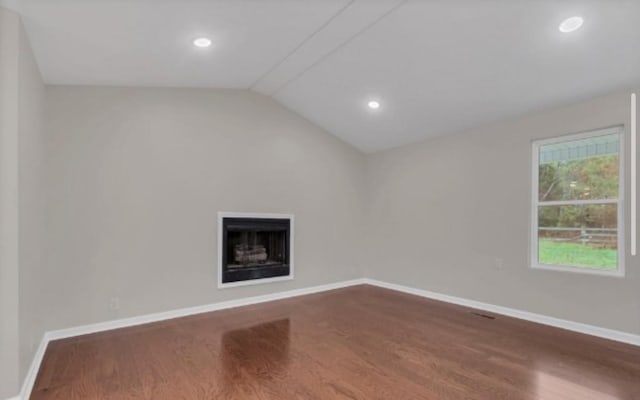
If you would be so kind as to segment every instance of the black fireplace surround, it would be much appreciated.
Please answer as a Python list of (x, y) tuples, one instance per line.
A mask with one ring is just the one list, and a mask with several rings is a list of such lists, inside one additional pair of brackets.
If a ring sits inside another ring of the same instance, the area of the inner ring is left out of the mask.
[(290, 276), (290, 243), (291, 223), (290, 219), (280, 218), (256, 218), (234, 217), (222, 217), (222, 284), (229, 283), (286, 276)]

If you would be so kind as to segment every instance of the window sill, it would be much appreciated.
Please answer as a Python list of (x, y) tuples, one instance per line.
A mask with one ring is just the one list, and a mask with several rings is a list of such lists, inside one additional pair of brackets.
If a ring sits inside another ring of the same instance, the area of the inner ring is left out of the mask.
[(625, 274), (623, 268), (619, 267), (615, 270), (600, 270), (583, 267), (562, 266), (556, 265), (532, 264), (530, 269), (538, 270), (542, 270), (564, 272), (574, 273), (581, 274), (594, 275), (607, 277), (624, 278)]

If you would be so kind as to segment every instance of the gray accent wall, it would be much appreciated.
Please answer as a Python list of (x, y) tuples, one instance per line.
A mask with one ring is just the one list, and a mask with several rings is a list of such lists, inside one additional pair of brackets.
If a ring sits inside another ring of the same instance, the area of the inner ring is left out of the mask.
[[(531, 144), (533, 140), (617, 125), (630, 125), (630, 92), (625, 91), (577, 104), (537, 113), (484, 127), (374, 154), (368, 157), (368, 258), (364, 265), (367, 277), (474, 300), (632, 333), (640, 334), (640, 259), (629, 255), (629, 228), (626, 229), (626, 276), (622, 278), (597, 276), (577, 273), (536, 270), (529, 268), (530, 210), (531, 198)], [(629, 149), (627, 145), (625, 186), (629, 188)], [(629, 194), (627, 189), (625, 200), (627, 217)], [(629, 143), (628, 128), (624, 139)]]

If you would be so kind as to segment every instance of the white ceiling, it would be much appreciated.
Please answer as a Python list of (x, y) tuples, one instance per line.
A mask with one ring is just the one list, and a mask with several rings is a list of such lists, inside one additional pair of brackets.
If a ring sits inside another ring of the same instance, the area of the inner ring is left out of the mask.
[[(70, 84), (246, 88), (265, 93), (363, 151), (371, 152), (461, 130), (489, 122), (577, 100), (640, 83), (640, 0), (182, 0), (0, 0), (23, 14), (25, 26), (47, 84)], [(569, 35), (558, 32), (558, 23), (573, 14), (585, 17), (584, 28)], [(195, 49), (190, 43), (198, 36), (210, 36), (215, 44), (209, 49)], [(367, 100), (377, 98), (383, 106), (374, 113), (366, 108)]]

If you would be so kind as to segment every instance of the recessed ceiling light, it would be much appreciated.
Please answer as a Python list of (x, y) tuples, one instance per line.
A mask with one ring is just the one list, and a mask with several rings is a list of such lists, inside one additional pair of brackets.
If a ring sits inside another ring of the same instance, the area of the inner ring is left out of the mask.
[(567, 33), (572, 32), (578, 29), (582, 26), (584, 21), (582, 17), (578, 16), (574, 16), (566, 19), (559, 25), (559, 28), (560, 32)]
[(379, 102), (375, 100), (372, 100), (367, 103), (367, 104), (370, 109), (375, 110), (380, 108), (380, 104)]
[(194, 40), (193, 43), (196, 47), (203, 48), (205, 48), (211, 46), (212, 42), (211, 39), (205, 37), (201, 37)]

